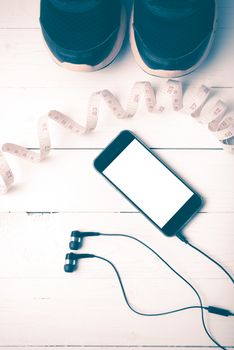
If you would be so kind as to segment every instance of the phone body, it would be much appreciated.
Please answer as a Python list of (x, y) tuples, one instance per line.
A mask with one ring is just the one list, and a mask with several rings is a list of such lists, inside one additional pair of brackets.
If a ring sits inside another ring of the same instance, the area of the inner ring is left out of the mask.
[(134, 134), (128, 130), (124, 130), (104, 149), (94, 161), (94, 166), (97, 171), (104, 176), (106, 180), (110, 183), (142, 213), (146, 217), (167, 236), (173, 236), (180, 232), (181, 229), (202, 206), (202, 199), (195, 191), (180, 178), (154, 153)]

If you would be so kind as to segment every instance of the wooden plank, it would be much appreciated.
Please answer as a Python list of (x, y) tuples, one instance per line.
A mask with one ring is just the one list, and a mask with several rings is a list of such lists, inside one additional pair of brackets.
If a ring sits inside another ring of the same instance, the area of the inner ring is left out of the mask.
[[(63, 281), (51, 280), (5, 281), (5, 288), (0, 292), (1, 296), (1, 345), (56, 345), (99, 345), (99, 346), (112, 344), (116, 346), (136, 345), (140, 344), (147, 345), (168, 345), (213, 346), (207, 337), (202, 329), (199, 310), (190, 311), (170, 316), (158, 318), (142, 317), (132, 314), (123, 303), (123, 299), (116, 285), (116, 281), (112, 279), (106, 280), (80, 280), (77, 276), (71, 280)], [(138, 294), (138, 303), (135, 297), (135, 306), (139, 305), (139, 309), (147, 312), (169, 309), (175, 307), (193, 304), (193, 298), (190, 292), (183, 292), (183, 297), (179, 297), (173, 283), (169, 284), (163, 280), (158, 280), (145, 285), (151, 292), (136, 289), (136, 281), (131, 280), (132, 288), (127, 294), (131, 295)], [(234, 340), (232, 333), (233, 325), (232, 319), (208, 315), (207, 320), (213, 333), (220, 342), (225, 345), (233, 346)], [(223, 283), (219, 281), (209, 285), (203, 281), (193, 281), (200, 284), (201, 288), (208, 287), (213, 290), (213, 297), (220, 301), (220, 293)], [(223, 294), (230, 302), (232, 295)], [(5, 294), (14, 289), (14, 296)], [(146, 298), (151, 304), (147, 306)], [(44, 294), (39, 293), (42, 289)], [(137, 280), (139, 286), (141, 281)]]
[[(206, 259), (191, 252), (190, 248), (175, 239), (169, 239), (161, 235), (155, 236), (152, 226), (145, 222), (139, 214), (74, 214), (48, 215), (0, 214), (1, 223), (0, 270), (1, 287), (0, 292), (0, 326), (1, 330), (0, 345), (6, 348), (10, 345), (35, 347), (48, 345), (59, 346), (101, 346), (105, 345), (126, 346), (146, 345), (151, 346), (175, 345), (180, 346), (212, 346), (202, 329), (199, 312), (193, 311), (163, 318), (142, 318), (131, 313), (125, 306), (113, 271), (101, 261), (82, 261), (77, 272), (73, 275), (65, 275), (62, 270), (63, 260), (70, 229), (76, 227), (78, 222), (80, 227), (109, 232), (128, 232), (145, 241), (160, 252), (176, 268), (196, 286), (202, 295), (205, 303), (233, 309), (232, 286), (222, 273)], [(188, 305), (196, 305), (196, 298), (190, 290), (141, 247), (133, 242), (120, 238), (96, 237), (85, 241), (84, 251), (102, 255), (112, 260), (117, 266), (122, 276), (129, 298), (134, 306), (142, 311), (150, 312)], [(233, 214), (200, 214), (190, 225), (190, 238), (212, 254), (219, 256), (219, 261), (233, 270), (233, 236), (231, 232)], [(232, 332), (233, 320), (209, 315), (208, 325), (219, 341), (226, 345), (233, 346), (234, 340)], [(207, 228), (204, 235), (203, 227)], [(223, 235), (219, 236), (222, 229)]]
[[(58, 150), (52, 152), (50, 158), (39, 164), (33, 164), (17, 159), (10, 155), (7, 157), (15, 175), (16, 184), (8, 194), (1, 198), (0, 207), (0, 211), (47, 211), (51, 212), (56, 211), (113, 211), (135, 211), (132, 205), (107, 183), (94, 169), (92, 165), (93, 161), (100, 152), (96, 150)], [(234, 210), (234, 201), (232, 191), (234, 168), (233, 164), (234, 160), (233, 156), (223, 151), (173, 150), (161, 150), (156, 152), (164, 161), (201, 194), (205, 201), (205, 205), (202, 211), (217, 211), (222, 212)]]
[[(133, 348), (138, 350), (151, 349), (153, 348), (158, 349), (168, 349), (172, 348), (175, 349), (179, 348), (180, 350), (191, 349), (197, 349), (212, 348), (209, 346), (187, 346), (165, 345), (149, 345), (140, 346), (136, 345), (124, 346), (97, 346), (99, 345), (85, 346), (80, 345), (62, 346), (57, 345), (56, 344), (56, 349), (61, 350), (67, 350), (71, 349), (76, 348), (80, 350), (94, 350), (92, 349), (101, 350), (117, 350), (119, 349), (124, 350), (128, 350)], [(3, 346), (5, 347), (0, 347), (1, 348), (8, 350), (15, 350), (16, 348), (19, 350), (31, 349), (33, 347), (32, 346), (27, 346), (23, 347), (19, 346), (15, 347)], [(47, 346), (46, 344), (46, 346), (42, 346), (38, 347), (37, 346), (33, 346), (34, 350), (53, 349), (55, 346), (51, 345)], [(233, 348), (232, 346), (228, 346), (227, 348)]]
[[(11, 6), (7, 6), (4, 0), (1, 0), (0, 5), (1, 9), (0, 24), (0, 28), (39, 28), (39, 10), (40, 0), (11, 0)], [(233, 27), (233, 20), (232, 22), (234, 8), (232, 0), (219, 0), (217, 1), (219, 13), (219, 26), (223, 27), (224, 26), (228, 28)], [(125, 4), (129, 10), (132, 2), (131, 0), (125, 0)]]
[(38, 28), (39, 24), (40, 0), (11, 0), (10, 4), (2, 0), (0, 2), (1, 13), (0, 20), (0, 28)]
[[(76, 348), (80, 350), (116, 350), (120, 349), (123, 350), (129, 350), (133, 348), (138, 350), (151, 349), (171, 349), (171, 348), (175, 349), (179, 348), (180, 350), (191, 349), (200, 349), (211, 348), (211, 346), (187, 346), (165, 345), (148, 345), (140, 346), (136, 345), (124, 346), (116, 346), (112, 345), (108, 346), (100, 346), (96, 345), (88, 346), (77, 345), (61, 346), (57, 345), (56, 344), (56, 349), (61, 350), (67, 350), (71, 349)], [(6, 346), (2, 347), (0, 346), (1, 349), (11, 350), (15, 350), (17, 347), (17, 350), (21, 350), (30, 349), (32, 348), (32, 346), (28, 346), (20, 347), (22, 346), (12, 347)], [(41, 346), (40, 347), (34, 346), (33, 347), (34, 350), (53, 349), (55, 346), (51, 345)], [(228, 346), (227, 348), (233, 348), (232, 346)]]
[[(70, 232), (77, 229), (83, 231), (91, 230), (106, 233), (123, 233), (135, 236), (149, 244), (170, 263), (188, 278), (207, 280), (225, 279), (223, 272), (205, 258), (175, 238), (168, 239), (152, 225), (140, 214), (114, 213), (99, 213), (35, 214), (8, 214), (0, 213), (0, 220), (1, 239), (0, 252), (1, 261), (0, 276), (1, 280), (12, 279), (37, 279), (66, 279), (63, 269), (65, 253), (69, 251)], [(144, 279), (147, 283), (155, 278), (179, 280), (162, 263), (138, 243), (123, 237), (95, 237), (84, 240), (83, 251), (105, 256), (114, 261), (118, 266), (125, 279)], [(183, 231), (189, 240), (218, 260), (232, 272), (234, 268), (233, 253), (233, 239), (232, 228), (234, 218), (233, 214), (203, 214), (196, 215)], [(113, 273), (103, 262), (83, 261), (81, 265), (81, 272), (85, 271), (78, 277), (84, 279), (106, 279), (113, 278)], [(229, 281), (224, 285), (228, 287)], [(9, 264), (3, 263), (9, 260)]]
[[(119, 350), (117, 349), (126, 350), (135, 349), (139, 350), (150, 349), (169, 349), (173, 348), (174, 349), (178, 348), (183, 350), (184, 349), (198, 349), (200, 348), (205, 349), (209, 349), (212, 347), (208, 346), (184, 346), (178, 345), (180, 346), (174, 345), (147, 345), (141, 346), (137, 345), (121, 346), (109, 345), (111, 346), (102, 346), (96, 345), (88, 346), (76, 345), (62, 346), (56, 345), (56, 349), (61, 350), (67, 350), (76, 348), (80, 350), (91, 350), (95, 349), (102, 350)], [(2, 348), (8, 350), (13, 350), (17, 348), (17, 350), (22, 350), (34, 348), (32, 349), (36, 350), (41, 350), (46, 349), (46, 350), (55, 348), (55, 346), (53, 345), (48, 345), (37, 347), (39, 346), (29, 346), (25, 345), (27, 346), (8, 346), (0, 347), (2, 350)], [(228, 346), (227, 348), (233, 348), (232, 346)]]
[[(145, 137), (145, 141), (152, 147), (157, 148), (221, 148), (221, 144), (208, 129), (207, 125), (203, 125), (195, 121), (191, 116), (187, 115), (182, 111), (177, 113), (169, 110), (162, 114), (158, 113), (151, 114), (147, 112), (143, 100), (135, 117), (130, 119), (120, 120), (111, 115), (109, 110), (103, 103), (101, 104), (99, 122), (96, 130), (89, 135), (80, 135), (74, 134), (60, 127), (57, 123), (50, 121), (49, 125), (51, 136), (51, 140), (53, 148), (103, 148), (123, 129), (131, 129)], [(81, 124), (85, 126), (89, 97), (93, 90), (89, 87), (83, 88), (61, 88), (17, 88), (11, 89), (1, 88), (0, 93), (2, 101), (1, 108), (2, 120), (0, 130), (0, 137), (1, 143), (8, 142), (18, 143), (27, 147), (38, 148), (37, 127), (38, 118), (48, 112), (52, 109), (56, 109), (68, 115)], [(233, 107), (233, 89), (212, 89), (212, 96), (203, 110), (204, 116), (218, 98), (226, 102), (230, 111)], [(112, 91), (117, 95), (124, 107), (126, 105), (130, 90), (115, 87)], [(192, 85), (188, 89), (192, 89)]]
[[(138, 350), (151, 349), (171, 349), (171, 348), (175, 349), (179, 348), (180, 350), (191, 349), (197, 349), (212, 348), (209, 346), (210, 347), (202, 346), (187, 346), (165, 345), (149, 345), (140, 346), (136, 345), (124, 346), (116, 346), (112, 345), (108, 346), (100, 346), (96, 345), (88, 346), (77, 345), (63, 346), (56, 345), (56, 347), (56, 349), (61, 350), (67, 350), (71, 349), (76, 348), (80, 350), (115, 350), (121, 349), (122, 350), (130, 350), (133, 348)], [(15, 350), (17, 347), (17, 350), (21, 350), (30, 349), (32, 348), (32, 346), (25, 346), (23, 347), (19, 346), (15, 347), (7, 346), (2, 347), (0, 346), (1, 349), (11, 350)], [(51, 345), (42, 346), (38, 347), (37, 346), (33, 346), (33, 350), (53, 349), (55, 346)], [(232, 346), (228, 346), (227, 348), (233, 348)]]
[[(160, 78), (151, 77), (145, 74), (137, 65), (129, 49), (124, 48), (114, 63), (102, 71), (95, 72), (91, 74), (83, 73), (76, 73), (63, 69), (55, 64), (50, 58), (46, 49), (39, 29), (24, 29), (20, 30), (16, 29), (8, 30), (0, 30), (0, 42), (2, 43), (0, 47), (0, 72), (1, 76), (0, 87), (72, 87), (76, 89), (78, 86), (83, 87), (91, 87), (93, 91), (105, 88), (122, 87), (124, 93), (128, 92), (134, 81), (149, 80), (153, 82), (161, 82)], [(233, 45), (234, 33), (233, 29), (224, 28), (220, 28), (217, 32), (214, 44), (208, 58), (196, 72), (181, 79), (187, 83), (193, 81), (193, 84), (199, 84), (204, 83), (215, 87), (219, 86), (232, 87), (234, 74), (232, 66), (234, 55), (234, 49)], [(128, 72), (128, 79), (126, 79), (126, 72)]]

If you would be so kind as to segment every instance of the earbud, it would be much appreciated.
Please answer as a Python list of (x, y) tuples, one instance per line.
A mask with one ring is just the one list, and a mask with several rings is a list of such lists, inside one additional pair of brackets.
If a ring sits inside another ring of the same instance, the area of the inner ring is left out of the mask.
[(66, 253), (65, 261), (64, 270), (66, 273), (70, 273), (74, 272), (77, 268), (78, 264), (78, 260), (88, 258), (93, 258), (96, 256), (92, 254), (80, 254), (68, 253), (67, 255)]
[(76, 254), (72, 253), (67, 253), (69, 254), (66, 254), (65, 260), (64, 271), (68, 273), (71, 273), (75, 271), (77, 267), (77, 259)]
[(100, 234), (101, 233), (93, 232), (88, 232), (72, 231), (71, 233), (71, 237), (70, 241), (69, 246), (71, 250), (77, 250), (81, 248), (82, 247), (83, 239), (84, 237), (95, 236), (99, 236)]

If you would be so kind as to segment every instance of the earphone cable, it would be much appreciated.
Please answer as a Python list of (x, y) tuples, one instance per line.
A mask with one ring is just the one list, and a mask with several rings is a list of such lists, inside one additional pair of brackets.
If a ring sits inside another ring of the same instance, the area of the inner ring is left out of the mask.
[(228, 271), (219, 263), (203, 251), (197, 247), (195, 246), (191, 243), (189, 241), (182, 233), (180, 233), (176, 235), (181, 241), (188, 245), (195, 250), (204, 256), (216, 265), (226, 274), (233, 284), (234, 284), (234, 279)]
[[(153, 249), (145, 243), (137, 238), (133, 236), (125, 234), (104, 234), (102, 233), (99, 235), (104, 236), (113, 236), (129, 238), (139, 243), (148, 249), (154, 254), (172, 271), (179, 277), (193, 290), (197, 297), (199, 301), (200, 306), (193, 306), (171, 311), (161, 314), (151, 314), (151, 316), (160, 316), (181, 311), (188, 309), (200, 308), (201, 312), (201, 318), (203, 327), (205, 331), (205, 332), (212, 342), (222, 349), (225, 350), (227, 349), (224, 347), (215, 340), (209, 332), (206, 326), (204, 316), (204, 309), (208, 310), (208, 308), (203, 306), (202, 300), (198, 292), (192, 284), (187, 280), (179, 273), (168, 263)], [(132, 307), (129, 302), (127, 298), (125, 290), (119, 273), (117, 269), (111, 261), (102, 257), (98, 256), (95, 255), (95, 257), (104, 261), (105, 261), (111, 265), (115, 272), (119, 281), (124, 298), (129, 308), (134, 312), (140, 315), (145, 316), (150, 316), (150, 314), (144, 314), (139, 312)]]
[(234, 285), (234, 279), (231, 275), (224, 267), (211, 257), (197, 247), (192, 244), (189, 241), (187, 244), (194, 249), (199, 252), (199, 253), (203, 255), (219, 267), (229, 278)]
[[(175, 313), (192, 309), (201, 309), (201, 306), (190, 306), (172, 310), (160, 313), (144, 313), (137, 310), (132, 307), (127, 297), (127, 295), (120, 275), (115, 265), (109, 260), (103, 257), (94, 255), (96, 256), (95, 257), (101, 260), (105, 261), (111, 265), (115, 272), (119, 281), (122, 292), (126, 303), (129, 308), (135, 313), (141, 316), (151, 317), (168, 315), (171, 314)], [(202, 306), (202, 308), (207, 310), (209, 308)]]

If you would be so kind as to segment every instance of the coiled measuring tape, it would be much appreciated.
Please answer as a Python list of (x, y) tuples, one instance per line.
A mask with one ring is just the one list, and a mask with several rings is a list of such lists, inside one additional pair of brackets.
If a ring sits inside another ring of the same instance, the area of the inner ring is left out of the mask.
[(118, 99), (108, 90), (103, 90), (92, 94), (89, 102), (86, 122), (86, 126), (82, 126), (69, 117), (55, 110), (51, 110), (48, 114), (39, 118), (38, 123), (38, 136), (40, 149), (39, 153), (15, 144), (7, 143), (2, 146), (2, 152), (0, 150), (0, 175), (3, 181), (0, 187), (0, 194), (5, 194), (13, 184), (14, 180), (14, 176), (3, 154), (3, 152), (9, 153), (28, 161), (35, 162), (39, 162), (45, 159), (48, 155), (51, 149), (50, 137), (48, 123), (49, 118), (53, 120), (63, 127), (74, 133), (81, 134), (88, 134), (96, 128), (100, 111), (100, 102), (104, 101), (114, 116), (118, 118), (132, 118), (136, 113), (140, 100), (144, 99), (148, 112), (153, 113), (157, 112), (162, 113), (169, 107), (176, 111), (182, 110), (200, 122), (208, 124), (208, 128), (219, 140), (226, 151), (234, 153), (234, 113), (226, 115), (227, 105), (219, 99), (205, 115), (201, 113), (208, 99), (210, 93), (210, 89), (203, 85), (196, 91), (190, 94), (186, 106), (183, 107), (183, 101), (182, 82), (174, 80), (169, 80), (159, 88), (156, 94), (150, 82), (138, 82), (134, 84), (130, 94), (126, 109), (122, 107)]

